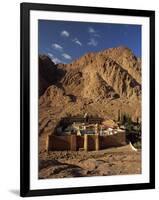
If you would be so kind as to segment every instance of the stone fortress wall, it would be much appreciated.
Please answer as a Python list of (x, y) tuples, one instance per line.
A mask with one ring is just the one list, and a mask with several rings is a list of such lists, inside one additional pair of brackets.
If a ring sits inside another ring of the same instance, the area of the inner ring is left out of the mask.
[(89, 151), (95, 151), (108, 148), (111, 147), (116, 147), (126, 145), (126, 140), (125, 131), (121, 131), (116, 134), (112, 135), (108, 135), (104, 136), (104, 135), (88, 134), (82, 135), (80, 136), (75, 134), (69, 135), (64, 135), (60, 136), (54, 135), (48, 135), (47, 139), (46, 148), (47, 151), (61, 151), (65, 150), (76, 151), (82, 150)]

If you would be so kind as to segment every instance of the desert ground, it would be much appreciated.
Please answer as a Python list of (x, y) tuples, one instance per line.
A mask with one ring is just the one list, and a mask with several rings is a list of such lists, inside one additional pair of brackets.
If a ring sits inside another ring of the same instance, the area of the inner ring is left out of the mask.
[(58, 151), (46, 152), (39, 155), (39, 179), (54, 178), (84, 177), (95, 176), (108, 176), (113, 175), (136, 174), (141, 174), (141, 150), (136, 151), (132, 150), (131, 145), (125, 145), (125, 146), (103, 150), (97, 151), (91, 151), (87, 152), (83, 151)]

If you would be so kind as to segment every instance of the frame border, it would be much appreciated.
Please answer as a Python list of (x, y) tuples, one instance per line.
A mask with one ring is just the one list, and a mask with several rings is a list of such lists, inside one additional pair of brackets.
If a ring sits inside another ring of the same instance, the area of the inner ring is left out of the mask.
[[(20, 3), (20, 27), (21, 25), (20, 34), (20, 103), (21, 101), (20, 108), (20, 196), (25, 197), (34, 196), (55, 195), (85, 193), (90, 193), (103, 192), (131, 190), (151, 189), (155, 189), (155, 11), (145, 10), (119, 9), (115, 8), (93, 7), (82, 6), (62, 5), (45, 4), (29, 3)], [(80, 187), (67, 188), (49, 189), (44, 189), (30, 190), (30, 130), (30, 90), (30, 66), (29, 62), (30, 58), (30, 18), (30, 11), (32, 10), (54, 11), (67, 12), (86, 13), (101, 14), (105, 14), (129, 16), (133, 16), (150, 17), (150, 76), (149, 74), (150, 81), (150, 119), (149, 117), (150, 124), (150, 128), (149, 132), (151, 132), (150, 137), (150, 177), (150, 183), (129, 184), (125, 184), (117, 185)]]

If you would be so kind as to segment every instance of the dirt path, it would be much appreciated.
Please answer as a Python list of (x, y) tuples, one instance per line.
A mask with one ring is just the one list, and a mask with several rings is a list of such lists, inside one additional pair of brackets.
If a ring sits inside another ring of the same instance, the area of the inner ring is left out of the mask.
[(44, 178), (57, 178), (74, 177), (97, 176), (119, 175), (126, 174), (137, 174), (141, 173), (141, 151), (133, 151), (130, 145), (128, 145), (121, 147), (117, 148), (113, 148), (105, 150), (85, 152), (75, 151), (77, 152), (65, 151), (57, 151), (46, 153), (39, 155), (39, 178), (43, 179)]

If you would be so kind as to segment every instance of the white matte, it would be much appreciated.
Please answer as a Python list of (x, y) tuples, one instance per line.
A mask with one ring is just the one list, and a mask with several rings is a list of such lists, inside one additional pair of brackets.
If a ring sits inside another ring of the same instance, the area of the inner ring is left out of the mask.
[[(30, 164), (30, 185), (31, 189), (41, 189), (73, 187), (87, 186), (104, 185), (113, 185), (133, 183), (144, 183), (149, 182), (149, 18), (145, 17), (127, 17), (123, 16), (91, 14), (71, 13), (49, 12), (42, 11), (31, 11), (30, 26), (31, 24), (30, 33), (30, 97), (30, 148), (30, 153), (31, 157)], [(142, 174), (136, 175), (126, 175), (106, 176), (74, 178), (50, 179), (44, 179), (38, 180), (38, 58), (38, 19), (62, 20), (73, 21), (113, 23), (134, 24), (138, 24), (142, 25), (142, 107), (145, 109), (142, 109), (142, 133), (144, 133), (142, 137)]]

